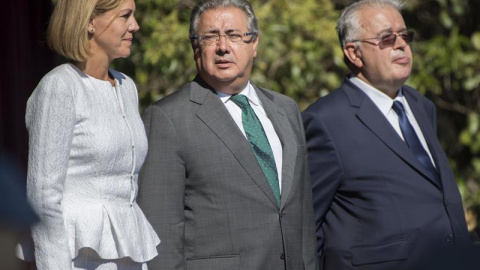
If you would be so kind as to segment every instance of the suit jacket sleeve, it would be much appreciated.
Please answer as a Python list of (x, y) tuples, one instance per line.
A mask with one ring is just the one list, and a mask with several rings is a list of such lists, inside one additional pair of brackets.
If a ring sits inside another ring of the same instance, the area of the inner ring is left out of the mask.
[(63, 213), (61, 205), (69, 158), (71, 144), (75, 123), (75, 106), (72, 93), (63, 80), (57, 77), (45, 77), (32, 95), (28, 102), (26, 116), (26, 123), (29, 134), (29, 155), (27, 183), (27, 193), (32, 206), (42, 220), (32, 227), (32, 235), (35, 246), (35, 261), (38, 269), (59, 270), (71, 269), (71, 257), (68, 245)]
[(160, 107), (153, 105), (146, 109), (144, 116), (144, 120), (149, 146), (149, 150), (139, 178), (139, 187), (138, 202), (154, 229), (162, 240), (161, 244), (157, 247), (159, 255), (147, 264), (150, 270), (177, 269), (185, 269), (184, 244), (184, 197), (186, 177), (184, 163), (179, 153), (180, 142), (177, 141), (177, 132), (174, 125), (169, 118), (166, 112)]
[(337, 189), (341, 183), (343, 174), (342, 166), (338, 157), (334, 140), (331, 137), (326, 126), (320, 117), (313, 111), (306, 110), (303, 114), (303, 121), (305, 129), (309, 163), (309, 167), (313, 196), (313, 200), (315, 220), (315, 225), (317, 240), (317, 252), (320, 269), (323, 269), (323, 259), (324, 253), (323, 249), (325, 240), (322, 228), (324, 220), (333, 200)]

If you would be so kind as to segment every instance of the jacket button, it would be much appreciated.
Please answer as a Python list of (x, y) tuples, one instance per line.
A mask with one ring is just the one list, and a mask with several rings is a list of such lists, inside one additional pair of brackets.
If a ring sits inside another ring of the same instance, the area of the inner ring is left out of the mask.
[(281, 261), (282, 260), (285, 260), (285, 253), (282, 253), (280, 256)]
[(445, 239), (445, 241), (449, 243), (453, 243), (454, 239), (454, 237), (451, 233), (450, 235), (447, 235)]

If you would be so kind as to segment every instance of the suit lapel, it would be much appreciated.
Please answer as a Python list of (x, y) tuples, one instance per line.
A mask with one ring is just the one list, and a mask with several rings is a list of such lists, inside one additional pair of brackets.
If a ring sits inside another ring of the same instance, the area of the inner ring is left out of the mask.
[(274, 204), (277, 205), (277, 203), (270, 186), (267, 181), (254, 155), (248, 142), (241, 132), (223, 103), (215, 93), (197, 77), (192, 84), (190, 99), (193, 102), (201, 105), (196, 112), (197, 117), (220, 139), (231, 152), (251, 178)]
[[(349, 99), (351, 106), (359, 108), (356, 114), (360, 121), (380, 139), (384, 143), (403, 160), (430, 181), (431, 183), (440, 188), (435, 180), (430, 177), (427, 171), (414, 156), (412, 152), (398, 135), (391, 125), (372, 101), (359, 89), (349, 81), (344, 81), (343, 88)], [(417, 118), (417, 115), (414, 110), (415, 117)], [(417, 107), (416, 103), (413, 107)]]
[(281, 206), (282, 209), (288, 198), (293, 182), (294, 171), (296, 162), (297, 150), (296, 144), (294, 139), (294, 135), (285, 112), (279, 105), (275, 103), (274, 98), (270, 93), (259, 88), (252, 84), (261, 102), (263, 107), (275, 130), (282, 144), (283, 151), (282, 152), (282, 165)]

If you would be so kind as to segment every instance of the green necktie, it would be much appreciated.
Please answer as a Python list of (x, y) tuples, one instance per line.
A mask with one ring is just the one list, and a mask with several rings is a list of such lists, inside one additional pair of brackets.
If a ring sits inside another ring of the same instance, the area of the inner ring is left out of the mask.
[(277, 170), (273, 153), (265, 132), (261, 123), (250, 105), (246, 96), (244, 95), (232, 95), (230, 99), (232, 101), (242, 109), (242, 123), (248, 140), (256, 158), (260, 166), (263, 171), (277, 201), (278, 205), (280, 205), (280, 191)]

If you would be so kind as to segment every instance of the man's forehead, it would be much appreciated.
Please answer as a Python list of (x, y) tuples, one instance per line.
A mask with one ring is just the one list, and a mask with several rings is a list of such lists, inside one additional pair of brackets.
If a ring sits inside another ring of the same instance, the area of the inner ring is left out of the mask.
[(226, 7), (224, 8), (217, 8), (208, 10), (203, 13), (202, 14), (199, 19), (199, 30), (205, 32), (222, 32), (243, 31), (247, 30), (247, 19), (246, 15), (243, 10), (235, 7)]
[(395, 8), (391, 7), (384, 7), (380, 8), (376, 7), (366, 7), (359, 11), (359, 18), (360, 28), (367, 32), (372, 33), (396, 32), (401, 30), (405, 30), (406, 28), (403, 18), (400, 14)]
[(203, 12), (199, 17), (199, 21), (213, 21), (234, 20), (246, 20), (247, 17), (245, 13), (242, 9), (235, 7), (219, 7), (215, 8), (209, 9)]

